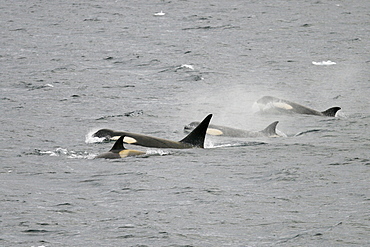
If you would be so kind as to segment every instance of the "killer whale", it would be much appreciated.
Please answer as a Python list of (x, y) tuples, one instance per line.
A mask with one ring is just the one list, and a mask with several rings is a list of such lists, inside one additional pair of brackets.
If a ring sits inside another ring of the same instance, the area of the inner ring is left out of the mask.
[(141, 155), (145, 154), (146, 152), (135, 150), (126, 149), (123, 144), (123, 139), (124, 141), (125, 136), (123, 135), (115, 142), (113, 146), (110, 150), (109, 152), (103, 153), (95, 157), (96, 158), (115, 159), (120, 158), (124, 158), (128, 156), (132, 156)]
[(189, 134), (186, 137), (179, 141), (174, 141), (155, 137), (139, 134), (127, 132), (110, 130), (111, 129), (103, 129), (99, 130), (93, 134), (93, 137), (105, 138), (108, 140), (117, 140), (118, 136), (120, 138), (123, 136), (122, 140), (124, 143), (142, 146), (146, 147), (159, 148), (188, 149), (191, 148), (204, 148), (204, 142), (206, 134), (207, 129), (212, 116), (210, 113), (195, 129)]
[(342, 108), (338, 107), (333, 107), (321, 112), (293, 102), (287, 100), (281, 99), (271, 96), (263, 96), (263, 97), (256, 101), (260, 113), (286, 113), (290, 114), (293, 113), (311, 115), (322, 116), (335, 117), (336, 113)]
[[(280, 121), (275, 121), (269, 125), (264, 129), (260, 131), (251, 131), (223, 126), (211, 124), (209, 125), (207, 130), (207, 134), (212, 135), (218, 136), (235, 137), (245, 138), (266, 137), (276, 137), (280, 136), (280, 135), (276, 133), (276, 127), (279, 122)], [(184, 127), (184, 132), (189, 132), (199, 124), (199, 122), (192, 122)]]

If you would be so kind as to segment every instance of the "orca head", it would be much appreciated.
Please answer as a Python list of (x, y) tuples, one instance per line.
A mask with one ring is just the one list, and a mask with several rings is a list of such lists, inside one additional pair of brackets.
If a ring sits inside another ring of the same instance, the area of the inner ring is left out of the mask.
[(114, 131), (109, 129), (101, 129), (99, 130), (93, 134), (93, 137), (105, 138), (109, 139), (114, 136)]
[(273, 110), (281, 108), (289, 108), (289, 106), (286, 106), (286, 103), (275, 97), (271, 96), (263, 96), (262, 98), (258, 99), (255, 103), (256, 107), (257, 105), (258, 110), (262, 112), (267, 111)]
[(266, 104), (274, 102), (278, 99), (277, 98), (270, 96), (264, 96), (258, 100), (257, 101), (258, 104)]
[(188, 133), (194, 130), (200, 123), (201, 122), (192, 122), (189, 124), (184, 126), (184, 131)]

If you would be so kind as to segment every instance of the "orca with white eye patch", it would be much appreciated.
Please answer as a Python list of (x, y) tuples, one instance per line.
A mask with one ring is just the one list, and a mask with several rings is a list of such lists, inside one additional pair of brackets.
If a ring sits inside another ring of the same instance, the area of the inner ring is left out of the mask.
[(97, 156), (94, 158), (98, 158), (113, 159), (124, 158), (128, 156), (134, 156), (146, 154), (146, 152), (136, 150), (126, 149), (123, 144), (123, 139), (124, 141), (125, 136), (121, 136), (115, 143), (109, 152), (104, 153)]
[(257, 104), (260, 113), (269, 113), (276, 114), (281, 113), (290, 114), (294, 113), (299, 114), (322, 116), (335, 117), (337, 112), (342, 108), (338, 107), (333, 107), (321, 112), (299, 104), (286, 100), (277, 98), (272, 96), (265, 96), (256, 101), (256, 106)]
[(160, 148), (186, 149), (193, 148), (204, 148), (204, 143), (207, 129), (212, 116), (210, 113), (204, 120), (195, 127), (193, 131), (180, 141), (174, 141), (145, 135), (127, 132), (121, 131), (116, 131), (108, 129), (103, 129), (99, 130), (93, 134), (93, 137), (105, 138), (108, 140), (116, 140), (122, 136), (124, 136), (123, 141), (124, 143), (143, 146), (145, 147)]
[[(249, 138), (262, 137), (277, 137), (281, 136), (276, 132), (276, 127), (279, 122), (275, 121), (268, 126), (264, 129), (260, 131), (251, 131), (240, 129), (233, 128), (224, 126), (211, 124), (208, 126), (207, 133), (209, 135), (219, 136), (230, 137)], [(199, 123), (200, 122), (192, 122), (184, 127), (184, 132), (189, 132), (193, 130)]]

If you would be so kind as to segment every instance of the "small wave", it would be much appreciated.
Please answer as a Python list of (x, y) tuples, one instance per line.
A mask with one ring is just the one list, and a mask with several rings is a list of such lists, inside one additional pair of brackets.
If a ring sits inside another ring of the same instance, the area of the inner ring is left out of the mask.
[(150, 156), (154, 156), (156, 155), (161, 156), (168, 155), (172, 154), (172, 152), (167, 150), (157, 149), (149, 149), (146, 151), (146, 155)]
[(254, 142), (242, 142), (224, 143), (214, 143), (206, 145), (205, 149), (206, 148), (210, 148), (209, 149), (215, 148), (232, 147), (240, 147), (251, 146), (264, 145), (267, 143), (263, 142), (258, 142), (252, 141)]
[(23, 81), (21, 81), (19, 85), (21, 85), (30, 90), (32, 90), (52, 88), (55, 86), (49, 83), (41, 85), (35, 85), (31, 83), (27, 83)]
[(111, 115), (103, 116), (96, 119), (97, 120), (105, 120), (110, 118), (123, 117), (137, 117), (144, 114), (144, 111), (142, 110), (134, 110), (134, 111), (123, 113), (125, 114)]
[(202, 30), (219, 29), (226, 29), (239, 28), (239, 26), (233, 26), (229, 24), (228, 25), (212, 26), (208, 25), (206, 26), (202, 26), (190, 27), (184, 28), (181, 30)]
[(44, 233), (53, 232), (51, 231), (50, 231), (42, 229), (27, 229), (29, 230), (25, 230), (21, 232), (28, 233)]
[(28, 153), (25, 154), (28, 155), (37, 155), (41, 156), (45, 155), (50, 156), (65, 156), (69, 158), (80, 159), (91, 159), (95, 157), (96, 156), (95, 154), (91, 154), (85, 151), (71, 151), (67, 149), (63, 148), (59, 147), (61, 148), (57, 148), (54, 150), (48, 150), (44, 151), (42, 150), (36, 149), (32, 152)]
[(319, 129), (311, 129), (313, 130), (302, 131), (304, 132), (299, 132), (293, 136), (298, 136), (305, 135), (310, 133), (321, 132), (325, 132), (329, 130)]
[(195, 69), (193, 65), (187, 64), (180, 64), (182, 65), (178, 65), (170, 66), (160, 71), (159, 72), (159, 73), (171, 71), (175, 72), (182, 71), (194, 71)]
[[(70, 150), (63, 148), (59, 147), (61, 148), (57, 148), (54, 150), (48, 150), (44, 151), (42, 150), (36, 149), (33, 151), (25, 154), (28, 155), (49, 156), (59, 157), (62, 156), (73, 159), (93, 159), (99, 154), (93, 153), (89, 153), (85, 151), (76, 151)], [(140, 155), (140, 157), (157, 156), (163, 156), (172, 154), (173, 153), (169, 150), (155, 149), (147, 149), (145, 154), (144, 155)]]

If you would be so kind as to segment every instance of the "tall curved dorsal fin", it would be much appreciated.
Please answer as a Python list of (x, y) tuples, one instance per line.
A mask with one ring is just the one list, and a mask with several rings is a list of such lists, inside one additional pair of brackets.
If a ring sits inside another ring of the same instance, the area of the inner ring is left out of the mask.
[(260, 131), (261, 132), (268, 136), (277, 136), (278, 134), (276, 132), (276, 127), (279, 122), (280, 121), (276, 121), (267, 126), (264, 130)]
[(120, 137), (114, 144), (110, 151), (111, 152), (118, 152), (124, 150), (125, 150), (125, 148), (123, 144), (123, 140), (125, 136), (124, 135)]
[(321, 113), (326, 116), (335, 117), (335, 116), (337, 112), (338, 111), (342, 108), (340, 107), (333, 107), (331, 108), (330, 108), (322, 112)]
[(205, 148), (204, 147), (204, 142), (208, 126), (212, 117), (212, 114), (209, 114), (195, 129), (179, 142), (186, 144), (189, 144), (195, 147)]

